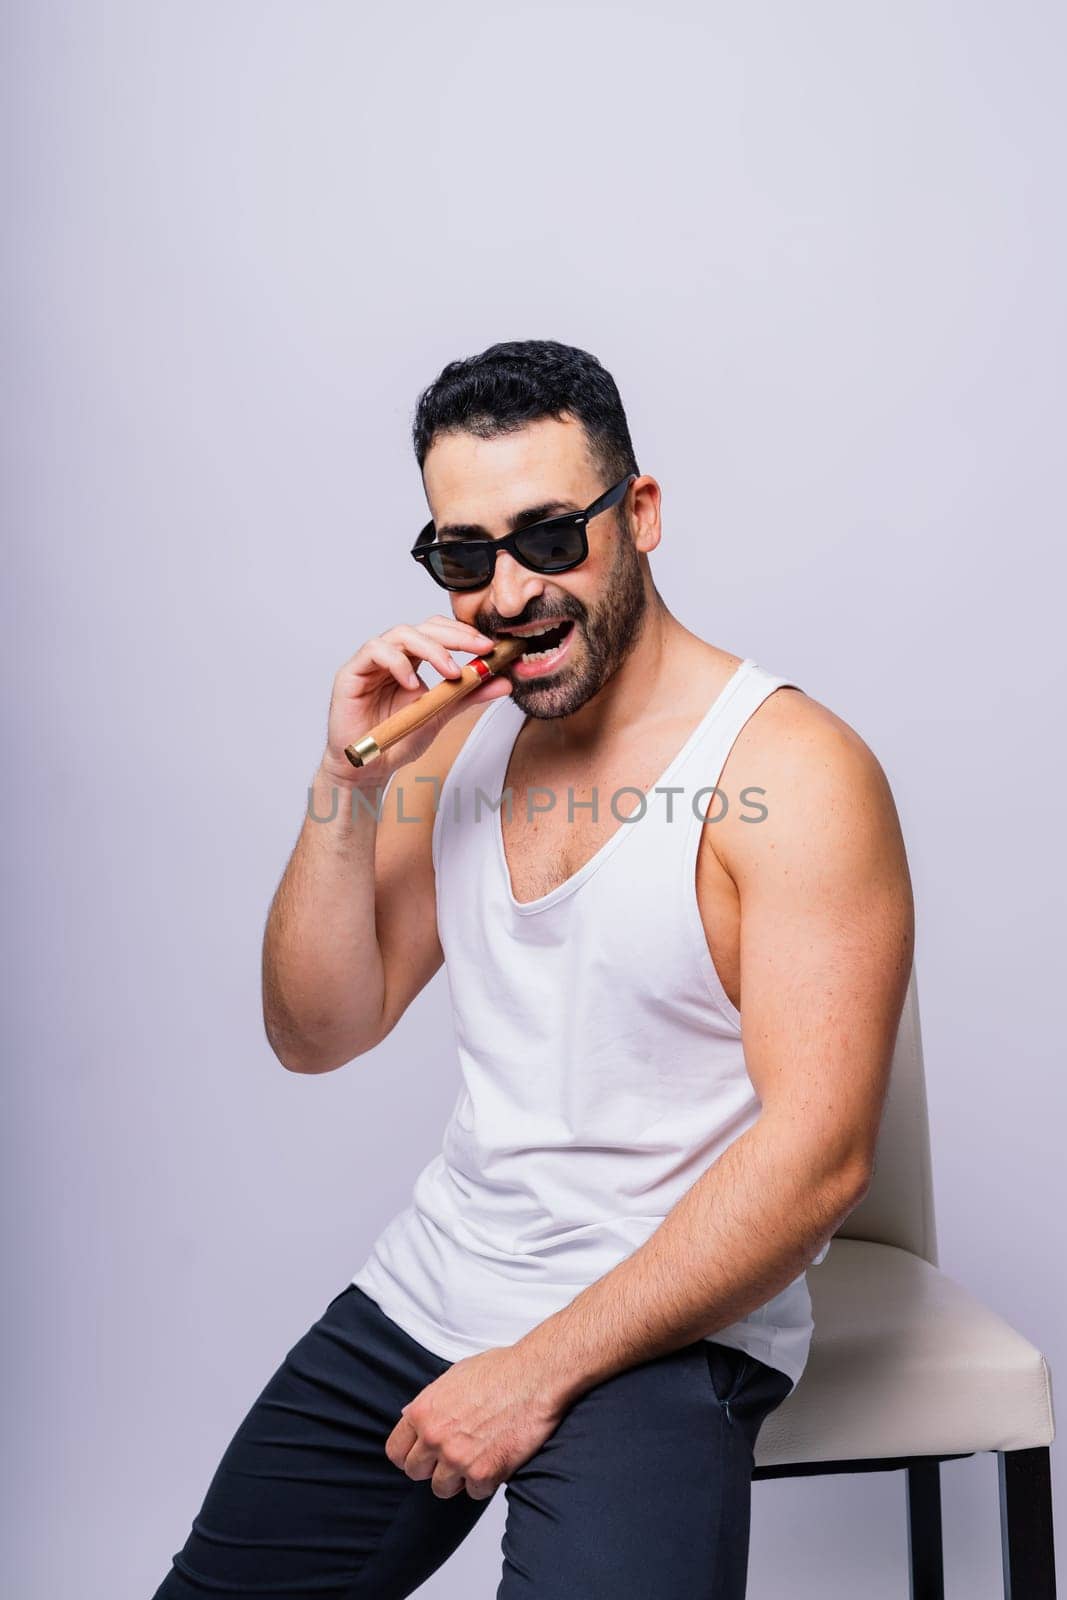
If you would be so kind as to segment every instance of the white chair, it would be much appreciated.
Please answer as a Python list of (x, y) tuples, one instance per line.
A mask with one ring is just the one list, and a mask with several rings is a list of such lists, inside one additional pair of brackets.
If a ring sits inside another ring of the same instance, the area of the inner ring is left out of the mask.
[(893, 1057), (890, 1083), (869, 1191), (835, 1235), (825, 1260), (807, 1270), (815, 1329), (807, 1367), (793, 1393), (769, 1415), (757, 1438), (753, 1481), (786, 1476), (873, 1471), (906, 1471), (912, 1600), (944, 1600), (939, 1463), (985, 1451), (997, 1452), (1005, 1600), (1055, 1600), (1050, 1445), (1055, 1434), (1050, 1371), (1043, 1354), (1014, 1328), (938, 1269), (927, 1107), (915, 971), (913, 967)]

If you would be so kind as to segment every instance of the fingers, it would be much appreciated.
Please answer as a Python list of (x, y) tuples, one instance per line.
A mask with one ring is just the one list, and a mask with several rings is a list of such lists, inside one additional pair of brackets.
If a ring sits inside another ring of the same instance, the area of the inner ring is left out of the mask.
[(365, 642), (341, 671), (365, 674), (373, 664), (389, 672), (402, 686), (413, 688), (423, 684), (412, 663), (425, 660), (432, 665), (446, 678), (456, 679), (463, 669), (450, 651), (459, 650), (483, 655), (496, 641), (469, 625), (440, 615), (430, 617), (418, 626), (400, 623)]
[[(365, 676), (373, 665), (377, 665), (392, 675), (401, 686), (409, 688), (418, 687), (421, 681), (412, 665), (412, 657), (396, 644), (390, 642), (383, 636), (378, 636), (366, 642), (342, 671), (342, 675), (351, 672)], [(422, 652), (414, 652), (417, 656)]]
[(465, 1485), (463, 1476), (453, 1471), (446, 1471), (439, 1463), (432, 1476), (431, 1483), (431, 1488), (435, 1497), (443, 1499), (453, 1498), (463, 1490)]
[[(404, 647), (409, 655), (429, 661), (445, 677), (453, 678), (461, 675), (461, 667), (444, 643), (434, 636), (434, 632), (404, 624), (398, 624), (382, 636), (383, 640)], [(454, 648), (460, 648), (459, 644), (453, 640)]]
[(481, 1479), (468, 1476), (465, 1480), (467, 1494), (472, 1499), (478, 1501), (490, 1499), (500, 1484), (490, 1479)]
[(400, 1417), (386, 1441), (385, 1452), (390, 1461), (414, 1481), (430, 1480), (433, 1496), (443, 1499), (452, 1498), (465, 1490), (470, 1498), (479, 1501), (491, 1498), (501, 1482), (501, 1473), (485, 1470), (491, 1465), (485, 1453), (466, 1454), (445, 1451), (441, 1440), (433, 1434), (420, 1430), (406, 1413), (416, 1402), (412, 1401), (402, 1408)]
[(390, 1461), (404, 1471), (407, 1458), (418, 1439), (417, 1431), (412, 1423), (402, 1415), (386, 1441), (385, 1452)]

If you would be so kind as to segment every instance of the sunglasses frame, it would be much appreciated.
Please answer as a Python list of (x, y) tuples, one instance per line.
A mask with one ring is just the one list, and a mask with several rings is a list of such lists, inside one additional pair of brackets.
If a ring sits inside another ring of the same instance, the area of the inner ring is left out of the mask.
[[(565, 513), (515, 530), (497, 539), (456, 539), (437, 541), (433, 539), (435, 528), (432, 520), (425, 525), (410, 553), (416, 561), (420, 562), (438, 585), (451, 592), (476, 592), (491, 583), (497, 554), (504, 549), (522, 566), (541, 574), (550, 574), (572, 570), (588, 558), (587, 524), (594, 516), (618, 503), (639, 474), (631, 473), (607, 490), (583, 511)], [(577, 558), (562, 565), (546, 567), (531, 562), (521, 554), (516, 541), (527, 535), (564, 524), (570, 527), (577, 526), (581, 535), (581, 553)], [(435, 550), (453, 549), (457, 546), (485, 548), (490, 552), (490, 572), (482, 582), (460, 585), (451, 584), (437, 574), (427, 558)]]

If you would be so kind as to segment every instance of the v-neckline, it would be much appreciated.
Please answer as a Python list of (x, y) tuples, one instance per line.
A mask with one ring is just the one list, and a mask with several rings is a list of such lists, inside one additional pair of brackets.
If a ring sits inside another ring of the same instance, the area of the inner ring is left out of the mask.
[[(503, 804), (495, 813), (494, 826), (497, 853), (508, 903), (516, 913), (526, 915), (545, 910), (575, 891), (606, 859), (632, 829), (625, 818), (585, 863), (560, 884), (546, 894), (527, 902), (521, 902), (515, 897), (504, 845), (503, 826)], [(667, 784), (714, 718), (723, 703), (734, 691), (747, 672), (756, 665), (754, 658), (744, 658), (724, 684), (709, 707), (660, 776), (644, 792), (645, 798)], [(500, 789), (502, 798), (508, 770), (518, 737), (529, 718), (524, 715), (506, 746), (500, 771)], [(500, 697), (513, 705), (509, 697)]]

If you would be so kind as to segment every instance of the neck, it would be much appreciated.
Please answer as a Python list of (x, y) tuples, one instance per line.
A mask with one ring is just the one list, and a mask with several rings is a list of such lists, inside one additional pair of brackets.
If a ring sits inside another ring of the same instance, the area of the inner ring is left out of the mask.
[(599, 749), (607, 749), (620, 737), (630, 736), (647, 723), (682, 709), (688, 677), (702, 647), (700, 641), (677, 621), (658, 596), (648, 609), (639, 638), (626, 658), (601, 689), (573, 714), (542, 720), (539, 728), (547, 749), (561, 756), (587, 757)]

